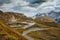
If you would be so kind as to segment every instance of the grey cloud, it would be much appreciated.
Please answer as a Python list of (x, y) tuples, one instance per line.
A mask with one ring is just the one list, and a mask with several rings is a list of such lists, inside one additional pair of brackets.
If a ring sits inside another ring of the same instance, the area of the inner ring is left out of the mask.
[[(32, 16), (32, 15), (35, 15), (37, 13), (40, 12), (40, 13), (47, 13), (50, 12), (51, 10), (54, 10), (54, 6), (51, 6), (53, 4), (53, 5), (56, 5), (56, 3), (55, 4), (56, 0), (54, 2), (49, 2), (49, 3), (48, 2), (46, 2), (46, 0), (17, 0), (17, 1), (16, 0), (12, 0), (12, 3), (11, 0), (0, 0), (0, 5), (2, 5), (2, 6), (0, 6), (0, 9), (4, 11), (16, 11), (16, 12), (21, 12), (27, 15), (27, 16)], [(7, 4), (7, 5), (3, 5), (3, 4)], [(50, 3), (52, 3), (51, 5)], [(45, 7), (43, 8), (43, 7)], [(40, 9), (40, 8), (42, 8)], [(48, 0), (49, 1), (49, 0)], [(10, 2), (11, 2), (11, 3)], [(9, 4), (8, 3), (9, 3)], [(36, 8), (35, 8), (36, 7)], [(45, 10), (46, 10), (46, 11)]]
[(34, 7), (39, 5), (47, 1), (48, 0), (25, 0), (31, 4), (28, 5)]
[(22, 7), (20, 6), (16, 6), (11, 9), (18, 10), (18, 11), (21, 10)]
[(7, 4), (11, 2), (10, 0), (0, 0), (0, 6), (6, 3)]
[(32, 1), (31, 4), (37, 4), (35, 3), (40, 4), (47, 1), (45, 0), (34, 0), (36, 1)]

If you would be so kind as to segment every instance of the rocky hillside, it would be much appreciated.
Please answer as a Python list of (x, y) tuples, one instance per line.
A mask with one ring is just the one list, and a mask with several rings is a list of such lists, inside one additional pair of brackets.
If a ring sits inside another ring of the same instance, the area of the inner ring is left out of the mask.
[[(2, 30), (4, 31), (0, 32), (1, 33), (0, 38), (1, 40), (4, 40), (9, 38), (9, 40), (23, 40), (27, 39), (25, 40), (60, 40), (60, 24), (51, 19), (50, 17), (46, 16), (40, 16), (35, 18), (35, 19), (27, 17), (23, 14), (22, 13), (8, 12), (4, 12), (0, 11), (0, 23), (2, 26), (1, 25), (0, 30), (4, 29)], [(13, 34), (13, 38), (11, 39), (11, 37)], [(6, 34), (9, 36), (4, 36)], [(3, 33), (3, 37), (2, 35)], [(16, 34), (16, 35), (15, 36), (15, 34)], [(2, 37), (3, 38), (1, 38), (1, 37)], [(23, 38), (22, 39), (22, 37), (23, 37)], [(6, 39), (4, 39), (4, 38), (5, 38)], [(21, 39), (19, 39), (19, 38), (20, 38)]]
[(9, 12), (4, 12), (0, 11), (0, 18), (4, 20), (5, 21), (9, 21), (7, 22), (12, 21), (26, 21), (24, 20), (28, 19), (25, 15), (21, 13)]

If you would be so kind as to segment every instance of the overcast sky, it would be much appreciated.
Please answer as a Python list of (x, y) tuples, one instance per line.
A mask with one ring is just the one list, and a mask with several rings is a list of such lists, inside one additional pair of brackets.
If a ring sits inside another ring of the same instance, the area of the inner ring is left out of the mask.
[(9, 11), (22, 13), (26, 15), (31, 17), (32, 16), (36, 14), (37, 13), (47, 13), (53, 10), (56, 11), (60, 11), (60, 1), (58, 0), (0, 0), (0, 10), (5, 11)]

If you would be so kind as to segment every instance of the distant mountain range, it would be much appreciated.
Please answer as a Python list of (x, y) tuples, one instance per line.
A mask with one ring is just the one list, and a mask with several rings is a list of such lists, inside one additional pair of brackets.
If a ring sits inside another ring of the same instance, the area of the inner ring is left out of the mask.
[(59, 18), (60, 18), (60, 12), (56, 12), (52, 11), (49, 13), (48, 12), (48, 16), (54, 19)]
[(32, 16), (36, 18), (42, 16), (47, 16), (53, 19), (54, 20), (58, 21), (59, 23), (60, 19), (59, 21), (60, 17), (60, 12), (50, 11), (52, 12), (46, 13), (48, 14), (44, 13), (38, 13), (34, 16)]
[(37, 13), (34, 17), (44, 16), (48, 16), (44, 13)]

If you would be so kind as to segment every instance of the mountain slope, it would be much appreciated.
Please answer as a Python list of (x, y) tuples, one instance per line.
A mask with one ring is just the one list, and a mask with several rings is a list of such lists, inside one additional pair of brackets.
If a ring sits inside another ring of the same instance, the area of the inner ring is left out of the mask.
[[(9, 36), (15, 37), (16, 39), (15, 40), (21, 40), (22, 39), (22, 40), (28, 40), (23, 37), (20, 33), (15, 30), (14, 30), (6, 25), (0, 18), (0, 28), (2, 32), (2, 34), (5, 34), (5, 32), (7, 33), (6, 35), (7, 35), (7, 39)], [(3, 39), (0, 38), (1, 40), (3, 40)], [(6, 31), (4, 32), (4, 31)], [(1, 35), (0, 35), (1, 36)], [(3, 38), (3, 37), (2, 37)], [(4, 40), (5, 40), (5, 39)]]
[(18, 21), (16, 20), (24, 21), (21, 19), (24, 19), (25, 21), (26, 17), (26, 16), (21, 13), (9, 12), (4, 12), (0, 11), (3, 13), (0, 13), (0, 17), (5, 21)]
[[(22, 40), (28, 39), (28, 40), (60, 40), (59, 36), (60, 37), (60, 24), (55, 21), (49, 17), (47, 16), (40, 16), (35, 18), (35, 19), (30, 18), (25, 16), (24, 14), (21, 14), (21, 13), (15, 13), (15, 12), (2, 12), (2, 11), (0, 11), (0, 20), (3, 20), (0, 23), (2, 25), (2, 27), (0, 27), (1, 28), (4, 29), (4, 31), (3, 30), (1, 34), (3, 34), (5, 32), (6, 34), (8, 34), (7, 37), (8, 38), (8, 36), (10, 37), (10, 35), (14, 34), (13, 36), (14, 36), (14, 38), (16, 38), (16, 36), (19, 36), (19, 37), (17, 37), (17, 39), (16, 40), (18, 40), (18, 38), (20, 38), (21, 37), (22, 38)], [(17, 35), (15, 35), (16, 33)], [(21, 36), (23, 36), (23, 38)], [(10, 32), (10, 33), (7, 32)], [(0, 30), (1, 30), (1, 29)], [(20, 35), (21, 34), (21, 35)], [(24, 38), (25, 38), (25, 39)]]
[(50, 18), (51, 17), (45, 16), (40, 16), (42, 17), (37, 17), (34, 21), (38, 22), (37, 23), (49, 26), (54, 27), (59, 27), (60, 29), (59, 24), (60, 23), (58, 23)]

